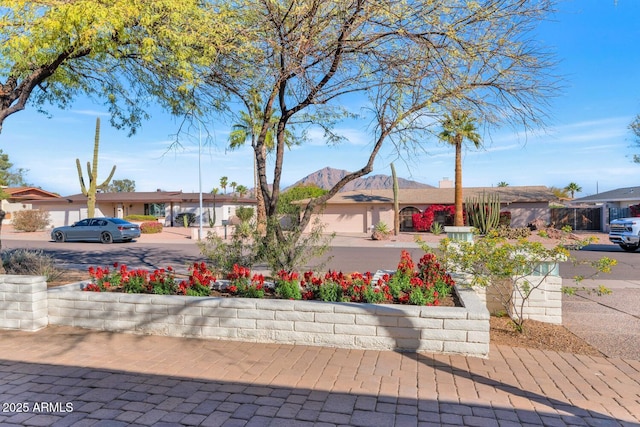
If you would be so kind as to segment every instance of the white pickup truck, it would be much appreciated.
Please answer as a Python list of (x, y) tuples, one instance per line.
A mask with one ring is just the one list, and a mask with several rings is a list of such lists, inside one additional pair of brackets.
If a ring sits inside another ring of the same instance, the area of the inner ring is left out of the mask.
[(610, 221), (610, 226), (609, 239), (612, 243), (617, 244), (624, 250), (630, 252), (636, 251), (640, 246), (640, 217), (634, 217), (630, 218), (622, 218)]

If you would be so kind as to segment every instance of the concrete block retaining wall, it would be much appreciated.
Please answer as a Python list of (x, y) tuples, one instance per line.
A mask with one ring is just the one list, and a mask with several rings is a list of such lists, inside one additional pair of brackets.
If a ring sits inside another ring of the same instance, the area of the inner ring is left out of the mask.
[[(453, 353), (486, 357), (489, 351), (489, 313), (472, 290), (456, 289), (464, 307), (428, 307), (382, 304), (336, 303), (266, 299), (220, 298), (111, 293), (81, 292), (83, 284), (79, 283), (45, 290), (39, 298), (44, 304), (36, 307), (42, 324), (61, 325), (101, 330), (188, 337), (325, 346), (344, 348)], [(13, 285), (2, 292), (2, 301), (11, 293), (24, 293)], [(12, 326), (2, 323), (3, 328)]]
[[(522, 308), (522, 314), (524, 318), (552, 324), (562, 324), (562, 278), (559, 276), (549, 276), (542, 278), (539, 276), (528, 276), (518, 280), (518, 285), (526, 281), (535, 286)], [(490, 313), (497, 313), (505, 310), (500, 301), (500, 296), (496, 289), (490, 286), (488, 287), (473, 287), (473, 288), (481, 302), (486, 306)], [(522, 298), (519, 292), (514, 289), (512, 296), (515, 306), (519, 307), (522, 302)]]
[(0, 328), (5, 329), (14, 329), (30, 331), (34, 331), (48, 326), (48, 299), (47, 284), (44, 277), (40, 276), (0, 275)]

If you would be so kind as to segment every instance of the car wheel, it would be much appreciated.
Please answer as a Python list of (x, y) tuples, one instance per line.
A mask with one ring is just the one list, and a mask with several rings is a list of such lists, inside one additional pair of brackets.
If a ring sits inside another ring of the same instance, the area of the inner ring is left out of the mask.
[(626, 245), (620, 244), (620, 246), (624, 251), (629, 252), (635, 252), (638, 248), (640, 246), (636, 245)]
[(63, 232), (62, 231), (58, 231), (54, 233), (54, 238), (55, 242), (64, 242), (65, 240), (65, 236)]
[(111, 234), (107, 232), (103, 232), (100, 237), (100, 239), (101, 243), (105, 244), (109, 244), (113, 242), (113, 238)]

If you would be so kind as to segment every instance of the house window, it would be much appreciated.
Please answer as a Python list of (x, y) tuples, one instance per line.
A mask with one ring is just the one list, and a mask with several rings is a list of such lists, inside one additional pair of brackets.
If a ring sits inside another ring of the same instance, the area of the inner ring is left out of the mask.
[(155, 216), (156, 218), (161, 217), (165, 217), (165, 204), (163, 203), (151, 203), (147, 204), (144, 204), (144, 214), (147, 215)]
[(413, 231), (413, 222), (412, 215), (420, 212), (420, 210), (414, 207), (406, 207), (401, 210), (399, 214), (400, 224), (400, 231)]

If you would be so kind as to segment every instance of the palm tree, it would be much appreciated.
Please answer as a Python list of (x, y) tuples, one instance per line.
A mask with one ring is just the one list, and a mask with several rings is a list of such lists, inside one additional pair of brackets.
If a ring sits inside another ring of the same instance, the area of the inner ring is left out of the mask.
[(220, 178), (220, 185), (223, 190), (223, 194), (226, 194), (226, 190), (228, 182), (228, 177), (224, 176)]
[[(252, 93), (250, 103), (247, 105), (248, 111), (240, 111), (239, 122), (232, 126), (232, 130), (229, 136), (229, 148), (233, 150), (242, 147), (248, 140), (254, 148), (260, 133), (265, 120), (264, 114), (260, 108), (262, 103), (259, 94)], [(259, 187), (257, 166), (255, 154), (254, 155), (254, 183), (255, 195), (257, 202), (257, 223), (259, 228), (263, 228), (266, 223), (266, 207), (263, 194)], [(268, 130), (265, 136), (262, 155), (265, 159), (268, 150), (272, 150), (275, 146), (275, 128), (280, 118), (274, 115), (268, 119)], [(294, 146), (293, 136), (290, 132), (285, 131), (285, 142), (288, 147)]]
[(234, 181), (232, 181), (229, 185), (231, 188), (232, 193), (235, 193), (236, 189), (238, 184)]
[(577, 183), (573, 182), (569, 183), (564, 189), (569, 192), (571, 193), (571, 197), (573, 200), (575, 193), (576, 192), (582, 192), (582, 188)]
[(450, 114), (445, 114), (441, 124), (443, 129), (438, 136), (439, 139), (455, 147), (455, 205), (454, 226), (464, 226), (463, 212), (462, 185), (462, 164), (461, 160), (462, 154), (462, 146), (465, 139), (473, 143), (476, 149), (481, 146), (481, 138), (477, 131), (476, 124), (476, 120), (465, 112), (455, 111)]
[(497, 187), (507, 187), (510, 185), (507, 182), (503, 181), (502, 181), (497, 184)]
[(235, 188), (240, 198), (243, 198), (248, 192), (249, 191), (247, 187), (243, 185), (237, 185), (236, 188)]

